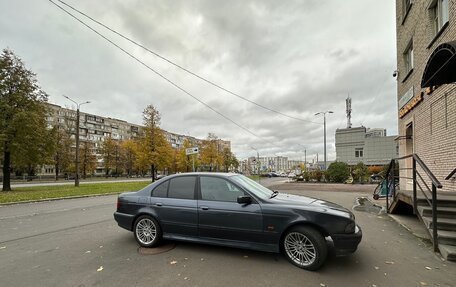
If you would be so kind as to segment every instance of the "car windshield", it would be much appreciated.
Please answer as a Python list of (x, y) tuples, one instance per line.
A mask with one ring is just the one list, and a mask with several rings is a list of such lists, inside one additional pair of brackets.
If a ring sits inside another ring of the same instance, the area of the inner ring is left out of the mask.
[(273, 191), (250, 179), (242, 175), (236, 175), (230, 178), (237, 183), (244, 187), (249, 191), (255, 195), (263, 199), (267, 199), (270, 198), (273, 193)]

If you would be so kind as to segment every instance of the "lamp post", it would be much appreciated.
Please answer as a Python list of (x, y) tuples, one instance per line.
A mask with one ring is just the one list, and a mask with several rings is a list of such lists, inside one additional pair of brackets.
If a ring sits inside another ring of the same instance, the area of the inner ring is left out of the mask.
[(329, 114), (333, 113), (333, 111), (325, 111), (323, 112), (319, 112), (314, 115), (316, 116), (322, 114), (323, 114), (324, 120), (324, 170), (328, 169), (327, 168), (327, 161), (326, 144), (326, 116), (327, 112)]
[(65, 98), (71, 101), (75, 104), (76, 104), (77, 109), (76, 120), (76, 155), (75, 164), (76, 168), (75, 183), (75, 187), (78, 187), (79, 185), (79, 131), (80, 111), (80, 107), (81, 105), (90, 103), (90, 101), (82, 102), (83, 103), (78, 103), (72, 99), (67, 96), (64, 95)]

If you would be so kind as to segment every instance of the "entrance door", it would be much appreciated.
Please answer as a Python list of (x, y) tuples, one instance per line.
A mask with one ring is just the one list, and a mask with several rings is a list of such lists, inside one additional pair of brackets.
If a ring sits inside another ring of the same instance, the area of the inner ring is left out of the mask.
[[(414, 144), (413, 125), (413, 121), (406, 126), (406, 134), (405, 151), (405, 155), (409, 155), (414, 153)], [(404, 177), (410, 178), (414, 177), (413, 176), (413, 170), (410, 169), (413, 168), (413, 160), (412, 158), (408, 158), (405, 162), (407, 170), (404, 172), (406, 172), (406, 176)], [(405, 179), (406, 183), (405, 188), (407, 190), (413, 190), (413, 181), (409, 179)]]

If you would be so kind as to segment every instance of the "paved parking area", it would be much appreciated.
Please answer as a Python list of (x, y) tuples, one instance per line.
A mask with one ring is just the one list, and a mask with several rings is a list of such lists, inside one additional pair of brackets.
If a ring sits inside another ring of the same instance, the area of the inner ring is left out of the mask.
[[(132, 233), (118, 227), (111, 217), (115, 207), (116, 196), (99, 197), (7, 206), (0, 207), (0, 277), (2, 286), (285, 286), (456, 286), (456, 264), (444, 261), (431, 250), (430, 244), (417, 238), (386, 215), (373, 212), (354, 211), (364, 236), (357, 252), (351, 256), (337, 257), (331, 252), (326, 265), (317, 272), (308, 272), (293, 266), (281, 255), (229, 248), (183, 243), (176, 243), (175, 248), (163, 253), (152, 255), (141, 255)], [(355, 197), (370, 196), (368, 192), (328, 191), (284, 188), (286, 192), (323, 198), (350, 208), (355, 204)]]

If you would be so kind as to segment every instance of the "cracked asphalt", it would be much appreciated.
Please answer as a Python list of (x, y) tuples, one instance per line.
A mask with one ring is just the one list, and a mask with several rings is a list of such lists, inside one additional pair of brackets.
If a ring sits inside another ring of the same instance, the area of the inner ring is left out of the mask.
[[(116, 196), (102, 196), (96, 197), (0, 206), (0, 286), (234, 286), (456, 286), (456, 263), (443, 261), (439, 255), (433, 252), (429, 242), (422, 241), (384, 214), (380, 214), (374, 209), (367, 212), (354, 210), (358, 223), (363, 230), (363, 239), (356, 253), (345, 257), (336, 257), (331, 250), (326, 264), (317, 272), (304, 271), (288, 263), (282, 255), (245, 250), (176, 242), (175, 247), (166, 252), (150, 255), (140, 253), (132, 233), (118, 227), (112, 216), (116, 203)], [(352, 209), (357, 197), (371, 196), (371, 192), (362, 189), (327, 191), (321, 186), (290, 184), (280, 179), (268, 179), (261, 182), (283, 192), (313, 196), (331, 201)]]

